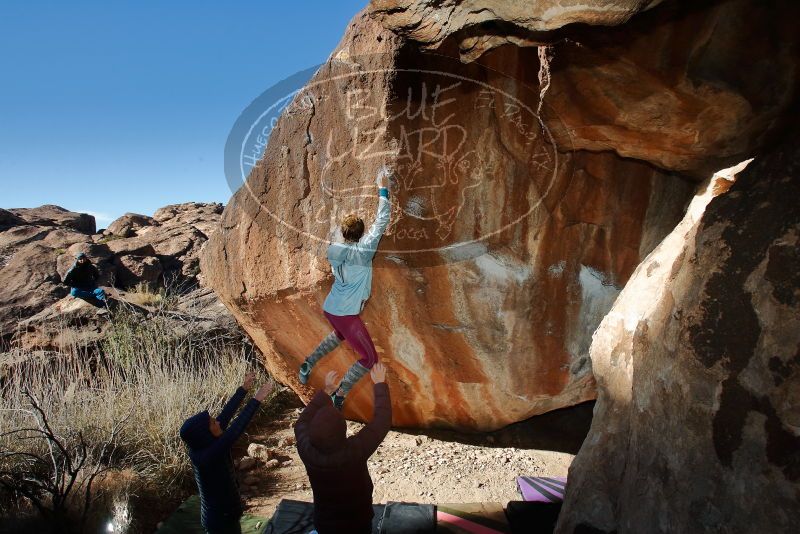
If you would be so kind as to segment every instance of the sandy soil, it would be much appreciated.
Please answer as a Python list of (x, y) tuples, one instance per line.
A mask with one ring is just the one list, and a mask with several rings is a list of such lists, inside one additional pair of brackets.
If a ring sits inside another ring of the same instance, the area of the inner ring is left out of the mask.
[[(519, 499), (514, 477), (522, 474), (533, 475), (564, 476), (588, 428), (591, 417), (591, 405), (582, 405), (559, 414), (543, 416), (490, 435), (462, 435), (450, 432), (438, 432), (430, 436), (392, 431), (370, 460), (369, 467), (375, 487), (374, 502), (400, 501), (434, 503), (493, 502), (505, 503)], [(292, 426), (302, 406), (294, 395), (285, 394), (277, 406), (271, 423), (245, 436), (235, 451), (235, 458), (239, 459), (246, 455), (247, 446), (252, 443), (264, 444), (272, 451), (279, 465), (269, 468), (261, 460), (250, 470), (241, 472), (242, 492), (249, 513), (270, 518), (281, 499), (312, 501), (312, 494), (304, 468), (296, 453)], [(564, 451), (529, 448), (540, 443)], [(355, 432), (361, 426), (357, 423), (348, 423), (348, 432)]]

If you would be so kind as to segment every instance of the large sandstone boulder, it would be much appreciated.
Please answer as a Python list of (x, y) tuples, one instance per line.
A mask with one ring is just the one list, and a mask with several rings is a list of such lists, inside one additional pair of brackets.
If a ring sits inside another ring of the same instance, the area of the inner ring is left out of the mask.
[(800, 268), (800, 141), (795, 140), (753, 161), (727, 193), (709, 201), (713, 195), (728, 188), (716, 178), (695, 198), (684, 220), (636, 271), (593, 337), (591, 356), (599, 392), (591, 431), (570, 470), (568, 492), (557, 532), (656, 532), (792, 532), (800, 521)]
[[(385, 160), (399, 169), (392, 200), (394, 218), (376, 258), (373, 296), (363, 314), (383, 359), (388, 362), (395, 399), (395, 424), (489, 430), (545, 411), (583, 401), (594, 395), (588, 352), (590, 336), (637, 265), (678, 221), (691, 192), (691, 178), (746, 158), (787, 123), (787, 111), (797, 99), (796, 3), (781, 0), (768, 7), (751, 0), (694, 4), (678, 2), (496, 2), (489, 4), (416, 1), (377, 1), (353, 20), (340, 46), (278, 119), (262, 158), (225, 210), (220, 231), (211, 238), (202, 260), (207, 279), (262, 350), (273, 373), (305, 397), (311, 393), (295, 381), (296, 367), (330, 329), (320, 309), (331, 282), (325, 252), (343, 214), (355, 210), (370, 218), (375, 201), (372, 175)], [(345, 414), (358, 419), (370, 416), (370, 389), (363, 383), (354, 390)], [(346, 369), (355, 356), (340, 348), (311, 379), (320, 388), (324, 368)], [(619, 30), (567, 23), (618, 24)], [(741, 75), (743, 58), (755, 67)]]
[[(296, 368), (330, 330), (320, 308), (332, 281), (325, 255), (327, 242), (336, 238), (337, 220), (350, 210), (370, 218), (376, 202), (374, 176), (379, 165), (387, 160), (399, 170), (392, 198), (393, 220), (376, 258), (372, 297), (362, 315), (390, 372), (397, 426), (440, 426), (489, 431), (543, 412), (591, 399), (595, 395), (588, 355), (589, 337), (636, 266), (679, 220), (694, 185), (680, 177), (610, 153), (562, 152), (535, 115), (540, 95), (495, 69), (421, 52), (362, 14), (354, 21), (340, 46), (279, 120), (263, 158), (225, 210), (220, 231), (212, 236), (202, 257), (202, 273), (261, 349), (273, 374), (307, 398), (310, 392), (296, 381)], [(371, 414), (371, 393), (366, 380), (354, 389), (345, 411), (350, 417), (365, 418)], [(356, 359), (348, 347), (332, 354), (312, 377), (312, 386), (320, 388), (326, 368), (342, 371)]]

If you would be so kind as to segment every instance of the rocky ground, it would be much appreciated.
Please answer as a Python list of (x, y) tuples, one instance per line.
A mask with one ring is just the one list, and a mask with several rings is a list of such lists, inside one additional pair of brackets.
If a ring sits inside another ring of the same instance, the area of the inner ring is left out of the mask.
[[(375, 487), (374, 502), (399, 501), (433, 503), (493, 502), (505, 503), (519, 499), (514, 477), (521, 475), (565, 476), (590, 422), (592, 403), (534, 418), (520, 425), (483, 436), (434, 431), (431, 436), (392, 430), (368, 463)], [(297, 454), (292, 426), (301, 409), (301, 404), (295, 395), (285, 390), (278, 399), (274, 417), (269, 424), (246, 436), (235, 452), (236, 461), (239, 468), (242, 492), (247, 504), (247, 513), (270, 518), (281, 499), (312, 501), (312, 494), (303, 465)], [(529, 448), (537, 443), (572, 452)], [(361, 424), (349, 422), (348, 433), (357, 432)]]

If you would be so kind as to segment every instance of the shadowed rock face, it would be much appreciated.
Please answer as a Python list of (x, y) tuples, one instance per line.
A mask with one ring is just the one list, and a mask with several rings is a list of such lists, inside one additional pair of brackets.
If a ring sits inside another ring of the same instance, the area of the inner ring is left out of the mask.
[(434, 48), (454, 33), (460, 34), (460, 47), (474, 59), (486, 50), (509, 43), (521, 46), (537, 43), (533, 37), (536, 33), (555, 30), (572, 23), (611, 26), (624, 23), (634, 15), (659, 4), (664, 0), (579, 0), (543, 1), (493, 0), (486, 1), (460, 0), (439, 1), (435, 0), (372, 0), (371, 7), (384, 26), (404, 35), (425, 46)]
[[(546, 100), (560, 121), (548, 123), (559, 145), (594, 151), (612, 150), (621, 155), (704, 179), (717, 170), (751, 157), (771, 128), (786, 120), (786, 110), (797, 100), (798, 60), (800, 53), (794, 22), (800, 14), (800, 4), (791, 0), (760, 2), (754, 0), (698, 1), (641, 2), (614, 0), (589, 2), (551, 1), (481, 3), (480, 10), (473, 2), (393, 1), (372, 1), (373, 15), (393, 30), (438, 51), (451, 49), (467, 62), (483, 58), (537, 87), (537, 51), (529, 46), (550, 45), (552, 82)], [(552, 21), (542, 13), (569, 13), (569, 19)], [(614, 28), (590, 26), (597, 24), (620, 24)], [(640, 9), (652, 8), (624, 22)]]
[(593, 337), (591, 356), (599, 392), (592, 428), (571, 469), (569, 489), (558, 531), (571, 533), (589, 525), (603, 532), (792, 532), (800, 519), (798, 491), (800, 480), (800, 285), (797, 274), (800, 233), (800, 143), (795, 140), (755, 159), (728, 192), (710, 201), (714, 181), (695, 199), (685, 219), (638, 269)]

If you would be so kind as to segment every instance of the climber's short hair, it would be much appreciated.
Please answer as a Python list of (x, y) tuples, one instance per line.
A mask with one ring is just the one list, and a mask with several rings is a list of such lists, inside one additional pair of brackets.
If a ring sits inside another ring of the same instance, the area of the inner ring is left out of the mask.
[(351, 242), (358, 242), (364, 233), (364, 221), (355, 214), (349, 214), (343, 218), (341, 224), (341, 231), (345, 240)]

